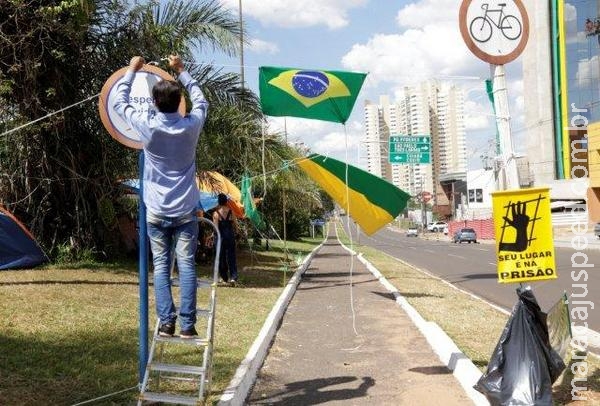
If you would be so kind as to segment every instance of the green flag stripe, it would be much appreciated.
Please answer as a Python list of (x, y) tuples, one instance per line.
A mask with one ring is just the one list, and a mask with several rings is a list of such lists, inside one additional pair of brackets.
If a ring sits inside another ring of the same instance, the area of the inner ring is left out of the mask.
[[(372, 203), (386, 210), (392, 217), (396, 217), (405, 207), (410, 195), (385, 180), (353, 166), (348, 165), (348, 187), (364, 195)], [(312, 154), (307, 158), (326, 169), (344, 182), (346, 177), (346, 164), (337, 160), (317, 154)]]

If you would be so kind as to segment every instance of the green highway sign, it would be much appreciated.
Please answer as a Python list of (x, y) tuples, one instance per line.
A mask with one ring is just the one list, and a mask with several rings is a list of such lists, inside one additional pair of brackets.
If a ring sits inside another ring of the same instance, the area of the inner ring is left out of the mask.
[(429, 135), (415, 135), (413, 136), (390, 136), (389, 141), (389, 162), (392, 164), (427, 164), (431, 163), (431, 143)]

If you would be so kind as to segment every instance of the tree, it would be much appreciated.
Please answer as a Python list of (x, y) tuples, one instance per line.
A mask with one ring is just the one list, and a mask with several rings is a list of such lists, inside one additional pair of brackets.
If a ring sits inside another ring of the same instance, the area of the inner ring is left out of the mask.
[[(152, 61), (175, 52), (191, 60), (192, 52), (207, 48), (233, 53), (240, 33), (237, 20), (215, 1), (172, 1), (167, 4), (152, 2), (130, 7), (127, 1), (99, 0), (68, 0), (58, 1), (15, 0), (0, 2), (0, 131), (14, 128), (82, 101), (89, 100), (31, 125), (0, 137), (0, 201), (27, 223), (36, 237), (51, 254), (61, 247), (68, 246), (75, 251), (90, 250), (108, 252), (118, 246), (114, 239), (116, 224), (114, 203), (121, 192), (115, 184), (118, 178), (136, 176), (137, 154), (117, 144), (106, 135), (99, 120), (94, 97), (110, 74), (127, 63), (132, 54), (142, 54)], [(234, 75), (221, 74), (208, 66), (194, 66), (194, 73), (207, 80), (207, 92), (213, 104), (251, 103), (252, 98), (238, 86)]]

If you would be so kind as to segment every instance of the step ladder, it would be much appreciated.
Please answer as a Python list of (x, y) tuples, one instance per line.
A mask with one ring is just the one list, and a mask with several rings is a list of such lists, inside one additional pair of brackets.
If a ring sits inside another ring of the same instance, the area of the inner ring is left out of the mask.
[[(161, 322), (157, 319), (143, 381), (141, 385), (137, 405), (141, 406), (153, 402), (160, 402), (168, 404), (191, 405), (203, 405), (211, 384), (213, 343), (216, 305), (216, 290), (218, 281), (219, 257), (221, 246), (221, 239), (217, 228), (213, 222), (204, 218), (198, 218), (198, 221), (208, 223), (214, 230), (216, 238), (216, 246), (212, 280), (208, 279), (197, 279), (198, 294), (208, 291), (208, 297), (205, 308), (198, 308), (196, 313), (197, 319), (196, 327), (199, 334), (198, 338), (185, 339), (178, 336), (168, 337), (162, 337), (157, 333)], [(201, 323), (206, 325), (206, 332), (203, 337), (200, 327)], [(172, 281), (172, 286), (178, 286), (179, 280), (175, 277)]]

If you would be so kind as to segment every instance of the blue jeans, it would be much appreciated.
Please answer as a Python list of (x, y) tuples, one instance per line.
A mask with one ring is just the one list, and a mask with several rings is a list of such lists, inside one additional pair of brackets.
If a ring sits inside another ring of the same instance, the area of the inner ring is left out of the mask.
[(161, 324), (174, 323), (177, 318), (177, 314), (172, 295), (171, 288), (170, 271), (172, 260), (172, 248), (174, 248), (179, 275), (180, 289), (180, 300), (179, 319), (181, 330), (191, 329), (196, 324), (196, 302), (197, 280), (194, 257), (197, 246), (198, 232), (198, 224), (194, 213), (176, 218), (159, 216), (147, 213), (147, 231), (153, 256), (156, 311)]

